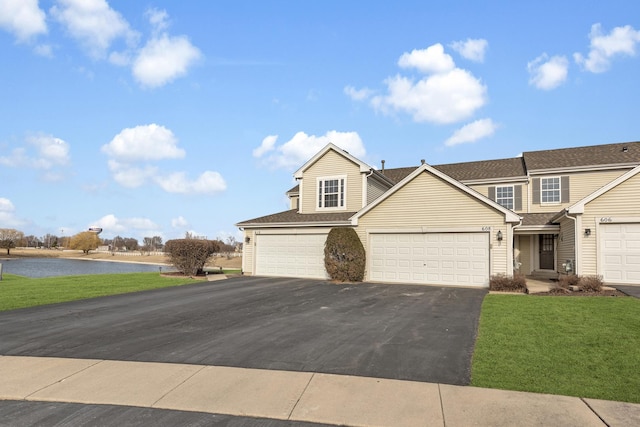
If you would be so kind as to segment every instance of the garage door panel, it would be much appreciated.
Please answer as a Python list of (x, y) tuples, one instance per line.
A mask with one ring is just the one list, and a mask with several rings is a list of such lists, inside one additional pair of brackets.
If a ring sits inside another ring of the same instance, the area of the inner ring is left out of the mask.
[[(408, 283), (478, 286), (487, 286), (489, 277), (489, 238), (487, 233), (409, 233), (405, 234), (389, 234), (371, 235), (371, 255), (369, 276), (373, 281), (383, 277), (385, 281)], [(385, 259), (381, 259), (383, 252)]]
[(623, 223), (619, 224), (601, 224), (599, 230), (600, 237), (599, 252), (601, 273), (605, 282), (633, 284), (640, 284), (640, 223)]
[(324, 244), (326, 240), (326, 233), (322, 234), (291, 234), (275, 235), (261, 234), (256, 236), (256, 275), (291, 277), (318, 278), (324, 279), (328, 278), (324, 265)]

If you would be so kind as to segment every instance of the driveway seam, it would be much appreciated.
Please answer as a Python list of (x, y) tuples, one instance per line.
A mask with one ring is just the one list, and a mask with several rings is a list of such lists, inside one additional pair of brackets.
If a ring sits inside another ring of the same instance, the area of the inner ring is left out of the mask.
[(586, 398), (581, 397), (579, 398), (594, 414), (595, 415), (602, 421), (605, 426), (610, 427), (611, 427), (598, 413), (597, 411), (593, 409), (585, 399)]
[[(149, 406), (151, 408), (155, 408), (155, 405), (161, 400), (181, 386), (196, 375), (208, 367), (209, 366), (203, 365), (201, 365), (201, 368), (196, 371), (191, 375), (186, 378), (180, 383), (178, 384), (170, 390), (168, 391), (160, 397)], [(191, 365), (190, 363), (190, 366), (198, 366), (196, 365)]]
[(306, 392), (310, 384), (314, 377), (315, 377), (316, 373), (312, 373), (306, 385), (296, 401), (287, 417), (287, 420), (291, 420), (292, 415), (300, 401)]
[[(58, 384), (70, 378), (87, 370), (88, 369), (98, 365), (106, 361), (102, 359), (93, 359), (97, 362), (90, 365), (65, 377), (60, 379), (53, 383), (47, 385), (31, 393), (23, 398), (24, 401), (29, 400), (29, 398), (35, 394), (48, 388), (56, 384)], [(88, 360), (86, 359), (80, 359), (74, 358), (70, 360)]]
[(447, 423), (446, 422), (446, 418), (444, 409), (444, 405), (441, 390), (441, 385), (439, 382), (437, 385), (441, 411), (442, 415), (443, 423), (443, 427), (446, 427)]

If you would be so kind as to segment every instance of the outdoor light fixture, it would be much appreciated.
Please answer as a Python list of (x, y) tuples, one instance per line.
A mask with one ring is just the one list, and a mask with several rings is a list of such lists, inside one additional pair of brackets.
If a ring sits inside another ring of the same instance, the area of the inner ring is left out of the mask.
[(503, 240), (503, 236), (501, 231), (500, 229), (497, 233), (496, 237), (498, 241), (502, 241)]
[(248, 237), (245, 237), (245, 243), (249, 244), (250, 242), (250, 237), (246, 236)]
[(584, 232), (585, 236), (588, 236), (586, 237), (590, 236), (591, 232), (591, 229), (590, 228), (586, 228)]

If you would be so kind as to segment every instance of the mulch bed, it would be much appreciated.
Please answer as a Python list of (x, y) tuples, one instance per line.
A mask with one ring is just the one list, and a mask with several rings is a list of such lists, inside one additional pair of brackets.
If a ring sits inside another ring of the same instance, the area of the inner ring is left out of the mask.
[(535, 296), (549, 296), (572, 297), (628, 297), (630, 296), (618, 290), (604, 290), (600, 292), (591, 292), (571, 291), (567, 293), (554, 293), (550, 292), (534, 293), (529, 294)]

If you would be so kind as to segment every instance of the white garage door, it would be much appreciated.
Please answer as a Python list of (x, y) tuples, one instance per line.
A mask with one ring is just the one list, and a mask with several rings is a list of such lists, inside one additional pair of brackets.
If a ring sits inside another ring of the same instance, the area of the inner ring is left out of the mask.
[(602, 224), (599, 229), (600, 235), (600, 247), (602, 275), (605, 282), (625, 284), (640, 284), (640, 223), (635, 223), (621, 224)]
[(370, 280), (403, 283), (473, 286), (486, 287), (489, 283), (489, 233), (428, 233), (424, 234), (371, 234), (371, 249)]
[(256, 235), (256, 275), (328, 279), (324, 264), (324, 246), (327, 234), (294, 234), (272, 235)]

